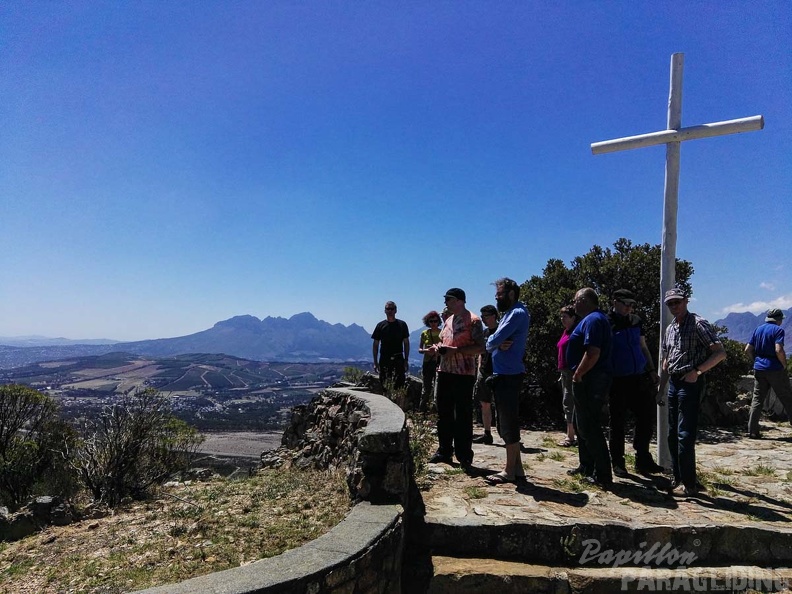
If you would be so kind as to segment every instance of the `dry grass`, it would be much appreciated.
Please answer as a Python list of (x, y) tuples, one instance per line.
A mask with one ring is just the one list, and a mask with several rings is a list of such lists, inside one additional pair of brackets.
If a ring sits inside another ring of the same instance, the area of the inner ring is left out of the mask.
[(313, 471), (266, 470), (249, 479), (233, 481), (221, 479), (165, 489), (156, 500), (130, 504), (105, 518), (84, 521), (63, 527), (53, 527), (20, 541), (0, 544), (0, 594), (70, 594), (74, 593), (115, 594), (173, 582), (246, 564), (258, 559), (274, 556), (313, 540), (340, 522), (350, 508), (348, 491), (342, 474)]

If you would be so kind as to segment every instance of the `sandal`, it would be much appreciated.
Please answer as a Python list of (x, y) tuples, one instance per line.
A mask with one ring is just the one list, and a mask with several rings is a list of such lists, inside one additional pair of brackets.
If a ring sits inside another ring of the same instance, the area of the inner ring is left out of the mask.
[(516, 482), (516, 478), (511, 478), (502, 472), (484, 477), (484, 479), (488, 484), (493, 485), (498, 485), (514, 483)]
[(562, 447), (572, 447), (577, 445), (577, 440), (575, 439), (569, 439), (568, 437), (558, 442), (558, 445)]

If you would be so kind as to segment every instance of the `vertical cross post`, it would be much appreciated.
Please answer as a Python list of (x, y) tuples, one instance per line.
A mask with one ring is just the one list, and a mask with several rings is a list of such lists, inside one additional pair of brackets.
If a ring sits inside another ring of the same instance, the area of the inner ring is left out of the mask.
[[(761, 115), (685, 128), (681, 128), (682, 89), (684, 54), (675, 52), (671, 57), (669, 102), (668, 106), (667, 129), (663, 131), (618, 139), (592, 143), (591, 148), (594, 155), (666, 143), (666, 160), (661, 255), (660, 306), (660, 347), (658, 370), (662, 360), (662, 342), (665, 329), (671, 321), (671, 316), (663, 302), (665, 291), (675, 286), (675, 274), (680, 153), (680, 142), (687, 140), (764, 129), (764, 119)], [(670, 467), (671, 461), (667, 443), (668, 427), (667, 409), (660, 407), (657, 413), (657, 455), (659, 463), (666, 468)], [(664, 392), (667, 386), (660, 386)]]
[[(660, 326), (661, 330), (659, 339), (657, 368), (658, 372), (662, 363), (662, 345), (664, 330), (671, 321), (671, 313), (663, 304), (664, 292), (675, 285), (675, 269), (677, 234), (678, 194), (681, 145), (680, 140), (666, 143), (666, 160), (664, 190), (663, 225), (661, 246), (660, 311)], [(682, 90), (684, 63), (684, 54), (676, 53), (671, 56), (669, 97), (668, 104), (667, 129), (676, 130), (681, 129), (682, 101)], [(657, 453), (658, 463), (668, 469), (672, 463), (667, 443), (668, 429), (668, 415), (665, 407), (657, 407)], [(658, 388), (664, 393), (667, 388), (667, 381)]]

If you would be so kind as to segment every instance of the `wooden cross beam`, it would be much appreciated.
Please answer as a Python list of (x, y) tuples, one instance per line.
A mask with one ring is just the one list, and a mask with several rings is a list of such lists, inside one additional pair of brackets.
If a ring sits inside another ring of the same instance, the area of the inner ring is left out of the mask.
[[(661, 249), (660, 315), (660, 340), (662, 344), (665, 329), (671, 320), (670, 312), (663, 305), (664, 292), (675, 285), (675, 271), (680, 150), (680, 143), (689, 140), (757, 130), (764, 128), (764, 117), (760, 115), (735, 120), (725, 121), (685, 128), (681, 127), (682, 81), (683, 76), (684, 54), (676, 53), (671, 56), (671, 66), (667, 129), (657, 132), (593, 143), (591, 149), (594, 155), (662, 144), (666, 144), (666, 158), (663, 227)], [(665, 408), (659, 407), (657, 415), (658, 462), (665, 467), (670, 467), (670, 455), (667, 444), (668, 420)]]

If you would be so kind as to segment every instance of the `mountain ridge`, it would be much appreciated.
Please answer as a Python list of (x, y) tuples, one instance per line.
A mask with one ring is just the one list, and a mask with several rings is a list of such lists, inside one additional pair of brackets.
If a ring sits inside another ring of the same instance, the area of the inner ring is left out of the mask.
[[(727, 328), (726, 337), (746, 344), (750, 339), (754, 330), (760, 325), (765, 322), (766, 312), (758, 314), (753, 314), (749, 312), (730, 312), (726, 317), (715, 321), (713, 324)], [(783, 311), (785, 317), (781, 325), (787, 335), (792, 331), (792, 308)], [(785, 342), (786, 351), (789, 352), (792, 348), (792, 338)]]
[[(282, 361), (305, 362), (328, 361), (371, 361), (371, 335), (362, 327), (353, 323), (348, 326), (338, 323), (334, 324), (318, 319), (310, 312), (300, 312), (288, 318), (268, 316), (262, 319), (249, 314), (238, 315), (217, 322), (210, 328), (185, 336), (122, 342), (101, 339), (79, 340), (36, 336), (0, 338), (0, 369), (6, 369), (38, 362), (79, 356), (100, 355), (121, 351), (144, 356), (172, 356), (196, 353), (223, 354), (256, 361)], [(726, 337), (746, 344), (754, 329), (764, 322), (765, 313), (757, 314), (732, 312), (713, 323), (727, 329)], [(423, 327), (411, 333), (411, 359), (418, 359), (418, 339)], [(792, 308), (786, 310), (782, 328), (792, 333)], [(792, 350), (792, 338), (786, 345), (787, 351)]]
[(290, 361), (299, 362), (322, 361), (356, 361), (370, 358), (371, 344), (369, 333), (359, 325), (332, 324), (318, 319), (309, 312), (302, 312), (287, 318), (267, 316), (263, 320), (249, 314), (234, 316), (216, 323), (210, 328), (185, 336), (97, 345), (93, 344), (41, 345), (22, 347), (5, 345), (0, 347), (0, 368), (8, 368), (47, 360), (67, 358), (71, 356), (100, 355), (116, 351), (122, 351), (137, 355), (154, 356), (171, 356), (193, 353), (225, 354), (255, 361)]

